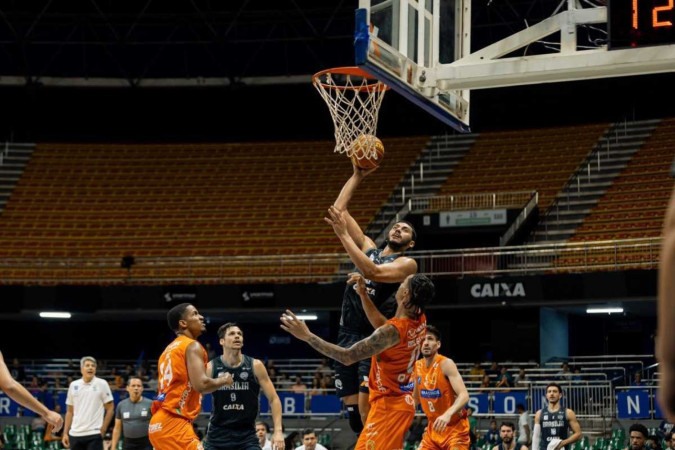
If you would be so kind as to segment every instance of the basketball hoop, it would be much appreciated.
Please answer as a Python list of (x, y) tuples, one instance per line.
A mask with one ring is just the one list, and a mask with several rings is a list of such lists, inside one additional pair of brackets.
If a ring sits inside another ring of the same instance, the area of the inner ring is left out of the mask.
[(348, 157), (369, 158), (375, 153), (374, 145), (370, 152), (357, 152), (354, 143), (361, 136), (375, 136), (377, 125), (379, 109), (388, 86), (373, 77), (358, 67), (340, 67), (321, 71), (313, 75), (312, 82), (328, 106), (334, 123), (336, 144), (334, 151), (340, 153), (347, 153)]

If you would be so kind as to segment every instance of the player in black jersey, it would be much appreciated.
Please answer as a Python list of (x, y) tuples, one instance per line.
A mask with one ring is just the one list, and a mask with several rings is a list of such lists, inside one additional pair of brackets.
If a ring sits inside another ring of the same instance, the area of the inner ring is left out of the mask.
[[(333, 228), (358, 272), (364, 277), (368, 295), (385, 317), (390, 318), (394, 315), (396, 308), (395, 293), (399, 285), (408, 276), (417, 272), (417, 262), (412, 258), (403, 255), (414, 246), (416, 234), (412, 225), (405, 221), (396, 222), (389, 231), (386, 246), (378, 249), (372, 239), (365, 235), (360, 226), (348, 211), (348, 204), (361, 181), (376, 169), (364, 170), (354, 166), (353, 174), (345, 184), (325, 219)], [(342, 400), (348, 413), (350, 426), (358, 436), (363, 428), (369, 409), (367, 379), (370, 368), (370, 358), (351, 366), (345, 366), (335, 361), (335, 384), (338, 395)], [(374, 331), (363, 310), (360, 299), (354, 288), (357, 277), (350, 275), (343, 296), (342, 307), (338, 337), (338, 345), (346, 348), (369, 336)]]
[(217, 375), (227, 373), (232, 374), (234, 382), (229, 386), (224, 386), (213, 392), (213, 409), (210, 417), (204, 445), (205, 450), (261, 450), (255, 427), (259, 409), (259, 394), (261, 389), (268, 399), (274, 425), (272, 440), (273, 448), (280, 450), (285, 448), (282, 427), (282, 413), (281, 402), (262, 362), (242, 353), (243, 341), (243, 332), (236, 323), (226, 323), (218, 329), (219, 342), (223, 349), (222, 355), (215, 357), (207, 363), (207, 373)]
[[(581, 428), (574, 411), (569, 408), (563, 408), (560, 401), (562, 397), (563, 393), (561, 386), (555, 383), (549, 383), (546, 388), (546, 397), (549, 403), (535, 414), (532, 450), (563, 450), (569, 445), (579, 440), (582, 436)], [(568, 435), (571, 428), (572, 436)]]

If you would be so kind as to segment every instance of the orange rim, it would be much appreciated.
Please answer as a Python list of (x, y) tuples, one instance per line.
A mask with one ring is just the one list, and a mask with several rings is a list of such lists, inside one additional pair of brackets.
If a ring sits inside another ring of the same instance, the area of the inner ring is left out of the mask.
[[(375, 91), (385, 91), (389, 89), (389, 87), (359, 67), (355, 66), (350, 67), (339, 67), (327, 69), (317, 72), (312, 76), (312, 80), (315, 85), (320, 85), (323, 89), (342, 90), (347, 90), (366, 91), (370, 92)], [(361, 77), (369, 81), (369, 83), (361, 86), (341, 86), (332, 84), (328, 84), (321, 81), (321, 76), (328, 74), (328, 73), (335, 74)]]

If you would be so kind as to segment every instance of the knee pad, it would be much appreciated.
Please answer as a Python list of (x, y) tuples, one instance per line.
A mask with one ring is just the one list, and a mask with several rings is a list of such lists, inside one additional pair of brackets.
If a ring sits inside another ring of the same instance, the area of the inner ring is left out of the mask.
[(358, 405), (345, 405), (348, 413), (348, 418), (350, 427), (357, 435), (360, 434), (364, 427), (363, 422), (362, 424), (361, 416), (359, 412)]

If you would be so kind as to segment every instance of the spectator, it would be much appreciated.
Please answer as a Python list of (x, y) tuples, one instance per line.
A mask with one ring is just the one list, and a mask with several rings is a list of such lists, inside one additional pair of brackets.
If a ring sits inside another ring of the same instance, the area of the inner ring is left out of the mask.
[(645, 450), (645, 445), (648, 434), (647, 428), (643, 425), (639, 423), (635, 423), (630, 426), (629, 431), (629, 450)]
[(500, 374), (497, 380), (495, 387), (504, 389), (501, 392), (508, 392), (505, 389), (513, 387), (513, 381), (511, 376), (508, 372), (508, 368), (506, 366), (502, 366), (500, 370)]
[(322, 377), (325, 375), (332, 375), (332, 370), (329, 364), (329, 362), (327, 358), (323, 358), (320, 363), (318, 367), (316, 369), (315, 373)]
[(302, 437), (302, 444), (294, 450), (328, 450), (324, 446), (318, 443), (317, 436), (314, 430), (310, 428), (303, 430)]
[(669, 433), (673, 433), (673, 423), (671, 423), (664, 419), (659, 424), (657, 432), (659, 436), (664, 437)]
[(300, 376), (296, 376), (293, 384), (291, 387), (292, 392), (298, 394), (304, 393), (307, 392), (307, 387), (306, 385)]
[(518, 444), (514, 438), (515, 425), (511, 422), (502, 422), (500, 429), (500, 434), (501, 444), (493, 447), (492, 450), (529, 450), (524, 445)]
[(665, 448), (669, 450), (672, 450), (673, 448), (672, 436), (673, 434), (674, 433), (670, 432), (665, 435), (663, 441), (664, 439)]
[(485, 442), (489, 443), (491, 447), (499, 445), (502, 441), (500, 436), (500, 432), (497, 427), (497, 423), (496, 420), (492, 419), (489, 424), (489, 428), (485, 435)]
[(563, 380), (568, 381), (572, 379), (573, 375), (569, 365), (567, 362), (564, 362), (561, 367), (561, 370), (557, 373), (557, 377), (559, 380)]
[(469, 430), (471, 446), (473, 448), (475, 448), (475, 445), (478, 439), (477, 430), (477, 420), (475, 416), (473, 416), (474, 408), (472, 407), (467, 407), (467, 419), (469, 423)]
[(489, 375), (485, 374), (479, 387), (479, 392), (484, 393), (491, 393), (493, 387)]
[(19, 362), (18, 358), (13, 358), (12, 363), (10, 367), (10, 373), (12, 377), (18, 382), (22, 383), (26, 380), (26, 376), (24, 367)]
[(527, 387), (529, 383), (529, 379), (528, 379), (524, 368), (522, 366), (515, 378), (514, 383), (515, 387), (520, 388)]
[(649, 435), (645, 441), (645, 448), (651, 450), (661, 450), (660, 439), (655, 435)]
[(530, 446), (531, 441), (532, 425), (532, 419), (528, 412), (523, 404), (516, 404), (516, 410), (518, 414), (518, 435), (517, 442), (519, 446)]
[(481, 366), (480, 362), (474, 362), (474, 364), (470, 370), (469, 372), (469, 376), (470, 376), (476, 380), (481, 379), (482, 379), (486, 372), (485, 371)]
[(485, 373), (490, 376), (490, 378), (494, 380), (498, 380), (501, 373), (501, 371), (499, 366), (496, 361), (492, 361), (490, 367)]
[(258, 420), (255, 425), (256, 435), (258, 439), (260, 446), (262, 450), (271, 450), (273, 449), (271, 440), (269, 438), (269, 434), (270, 430), (269, 425), (266, 421)]

